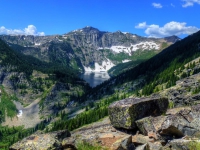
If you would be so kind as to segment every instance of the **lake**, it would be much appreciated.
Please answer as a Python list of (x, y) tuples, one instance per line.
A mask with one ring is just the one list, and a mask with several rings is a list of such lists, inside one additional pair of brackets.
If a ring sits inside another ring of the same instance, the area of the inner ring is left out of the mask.
[(91, 87), (94, 87), (109, 79), (110, 77), (108, 73), (106, 72), (85, 72), (85, 73), (81, 75), (82, 80), (83, 79), (90, 84)]

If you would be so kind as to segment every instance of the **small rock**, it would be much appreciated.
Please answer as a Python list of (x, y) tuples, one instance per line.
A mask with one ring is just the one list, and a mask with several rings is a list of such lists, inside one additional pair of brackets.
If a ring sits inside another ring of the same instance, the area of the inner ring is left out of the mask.
[(62, 142), (62, 147), (65, 149), (69, 149), (70, 148), (76, 150), (75, 143), (75, 139), (73, 138), (65, 138)]
[(111, 132), (116, 132), (116, 129), (111, 129)]
[(135, 150), (147, 150), (147, 144), (145, 144), (137, 146)]
[(139, 145), (144, 144), (145, 144), (151, 141), (151, 139), (147, 136), (141, 135), (143, 134), (140, 134), (132, 136), (132, 141), (134, 144), (138, 145), (141, 144)]
[(163, 147), (161, 143), (160, 142), (156, 142), (152, 143), (150, 141), (147, 145), (147, 150), (162, 150)]
[(132, 147), (133, 146), (132, 143), (132, 138), (129, 134), (128, 136), (126, 136), (118, 140), (114, 143), (113, 144), (111, 147), (112, 150), (129, 150), (131, 146)]

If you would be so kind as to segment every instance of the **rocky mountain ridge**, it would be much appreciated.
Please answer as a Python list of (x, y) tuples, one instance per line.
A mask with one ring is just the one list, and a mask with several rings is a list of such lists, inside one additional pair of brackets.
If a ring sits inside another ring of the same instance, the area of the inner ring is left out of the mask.
[[(62, 35), (42, 36), (20, 35), (16, 36), (10, 35), (1, 35), (0, 38), (3, 40), (14, 49), (23, 53), (29, 55), (33, 56), (43, 61), (57, 63), (74, 68), (80, 71), (106, 71), (115, 65), (137, 59), (135, 52), (140, 51), (142, 56), (142, 51), (153, 51), (154, 55), (162, 50), (168, 46), (181, 39), (175, 36), (164, 38), (159, 39), (142, 37), (134, 34), (128, 33), (124, 33), (120, 31), (114, 32), (108, 32), (100, 31), (97, 29), (89, 26), (84, 28), (72, 31), (68, 33)], [(150, 58), (145, 54), (145, 59)]]

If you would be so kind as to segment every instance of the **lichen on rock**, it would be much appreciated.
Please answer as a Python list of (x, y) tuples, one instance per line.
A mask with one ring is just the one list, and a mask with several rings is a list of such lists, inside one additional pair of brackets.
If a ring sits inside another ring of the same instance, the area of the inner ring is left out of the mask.
[(119, 128), (131, 129), (135, 129), (136, 127), (135, 121), (144, 117), (152, 115), (153, 116), (161, 115), (162, 113), (166, 112), (168, 105), (168, 99), (164, 98), (130, 98), (128, 99), (124, 99), (120, 101), (115, 102), (110, 105), (108, 110), (109, 114), (109, 117), (113, 126)]

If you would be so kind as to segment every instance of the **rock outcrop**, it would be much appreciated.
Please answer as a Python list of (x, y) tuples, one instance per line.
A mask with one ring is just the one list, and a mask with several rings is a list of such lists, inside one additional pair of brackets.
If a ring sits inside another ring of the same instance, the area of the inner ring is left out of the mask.
[(113, 126), (119, 128), (131, 129), (135, 129), (136, 127), (135, 121), (139, 119), (143, 118), (150, 115), (155, 116), (159, 115), (163, 113), (167, 110), (168, 104), (168, 99), (164, 98), (129, 98), (131, 99), (126, 99), (112, 103), (109, 107), (108, 111), (109, 113), (109, 117)]
[(62, 149), (62, 145), (61, 142), (65, 137), (69, 137), (70, 135), (69, 131), (65, 130), (61, 131), (55, 132), (45, 134), (40, 132), (38, 132), (26, 138), (25, 138), (21, 141), (16, 143), (10, 147), (10, 150), (27, 150), (25, 149), (37, 150), (41, 149), (46, 150), (50, 150), (55, 149), (53, 150), (58, 150)]
[(171, 135), (179, 137), (186, 136), (191, 136), (200, 137), (200, 105), (196, 105), (196, 106), (191, 107), (191, 110), (187, 109), (182, 110), (175, 114), (176, 115), (171, 115), (166, 118), (162, 125), (160, 134), (167, 135)]

